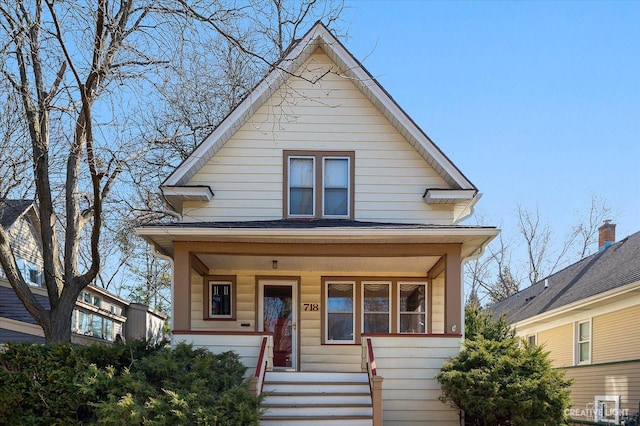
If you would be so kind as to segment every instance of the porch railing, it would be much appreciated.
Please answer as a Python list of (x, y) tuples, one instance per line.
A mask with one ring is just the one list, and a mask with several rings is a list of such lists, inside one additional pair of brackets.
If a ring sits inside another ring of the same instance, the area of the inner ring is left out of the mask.
[(362, 369), (368, 373), (369, 383), (371, 392), (373, 415), (373, 426), (382, 426), (383, 403), (382, 400), (382, 387), (383, 377), (378, 376), (376, 367), (375, 358), (372, 341), (370, 337), (362, 338)]
[(270, 359), (272, 359), (272, 345), (270, 336), (263, 336), (255, 372), (254, 376), (249, 379), (249, 383), (250, 391), (258, 397), (262, 392), (264, 384), (264, 380), (267, 370), (271, 369), (270, 366)]

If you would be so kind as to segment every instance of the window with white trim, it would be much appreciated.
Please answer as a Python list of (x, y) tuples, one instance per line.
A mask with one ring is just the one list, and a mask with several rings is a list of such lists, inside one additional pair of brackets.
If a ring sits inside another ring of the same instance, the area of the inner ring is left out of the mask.
[(41, 269), (36, 265), (24, 259), (18, 257), (16, 260), (18, 269), (20, 270), (21, 274), (26, 283), (35, 286), (42, 286), (42, 276)]
[(576, 363), (581, 364), (590, 363), (591, 351), (591, 323), (588, 319), (587, 321), (578, 322), (576, 325)]
[(536, 346), (537, 342), (537, 335), (535, 334), (531, 334), (533, 335), (528, 335), (526, 339), (527, 343), (531, 346)]
[(399, 295), (399, 333), (426, 333), (426, 283), (399, 283), (398, 287)]
[(425, 334), (429, 332), (427, 296), (428, 282), (420, 279), (404, 278), (390, 278), (382, 280), (376, 277), (348, 279), (350, 277), (323, 277), (323, 300), (321, 304), (323, 335), (323, 344), (341, 344), (360, 343), (362, 333), (379, 333)]
[(363, 333), (389, 333), (391, 327), (390, 320), (390, 283), (386, 282), (362, 282), (362, 289)]
[(114, 322), (113, 320), (99, 315), (95, 313), (90, 313), (77, 309), (73, 311), (72, 320), (72, 331), (78, 334), (90, 336), (110, 341), (114, 341)]
[(355, 282), (327, 282), (325, 298), (326, 302), (326, 315), (325, 338), (326, 343), (355, 343), (355, 303)]
[(285, 216), (289, 218), (353, 218), (353, 183), (355, 154), (351, 152), (324, 152), (284, 151)]

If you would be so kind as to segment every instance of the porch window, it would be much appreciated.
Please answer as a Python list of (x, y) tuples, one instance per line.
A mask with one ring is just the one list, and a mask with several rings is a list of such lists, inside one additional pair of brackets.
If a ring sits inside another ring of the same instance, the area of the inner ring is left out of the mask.
[(204, 310), (205, 314), (205, 319), (216, 319), (221, 320), (230, 319), (234, 319), (235, 313), (235, 277), (228, 276), (222, 277), (216, 277), (212, 276), (206, 278), (205, 292), (204, 299), (207, 305)]
[(355, 336), (354, 332), (355, 326), (355, 317), (354, 294), (355, 286), (353, 282), (335, 282), (327, 284), (326, 289), (327, 322), (326, 325), (326, 343), (355, 343)]
[(577, 364), (581, 364), (590, 363), (591, 347), (591, 321), (583, 321), (576, 324), (576, 358)]
[(351, 152), (319, 152), (297, 151), (284, 151), (284, 173), (285, 191), (284, 202), (285, 216), (289, 218), (353, 218), (353, 194), (354, 162), (355, 154)]
[(400, 314), (399, 329), (400, 333), (426, 333), (426, 284), (422, 283), (399, 283), (399, 310)]
[(429, 318), (427, 299), (428, 281), (418, 278), (410, 278), (365, 277), (351, 279), (347, 276), (323, 278), (323, 303), (321, 308), (323, 321), (323, 344), (340, 344), (360, 343), (362, 333), (396, 334), (425, 334), (432, 331), (427, 326)]
[(366, 333), (388, 333), (390, 329), (390, 283), (364, 282), (362, 294), (363, 296), (363, 331)]

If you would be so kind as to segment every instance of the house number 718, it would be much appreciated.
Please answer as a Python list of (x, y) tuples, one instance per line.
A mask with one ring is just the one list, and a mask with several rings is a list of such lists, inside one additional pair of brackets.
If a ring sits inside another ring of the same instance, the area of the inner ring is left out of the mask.
[(311, 304), (306, 303), (302, 306), (304, 306), (304, 311), (318, 311), (319, 309), (319, 304), (315, 303)]

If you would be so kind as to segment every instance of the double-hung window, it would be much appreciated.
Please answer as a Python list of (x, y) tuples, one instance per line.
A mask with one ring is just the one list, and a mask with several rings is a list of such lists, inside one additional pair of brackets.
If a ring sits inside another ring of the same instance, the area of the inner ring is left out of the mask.
[(360, 344), (362, 333), (381, 334), (425, 334), (429, 332), (428, 323), (428, 309), (427, 298), (428, 282), (421, 279), (406, 278), (402, 279), (395, 278), (371, 277), (354, 278), (344, 277), (323, 277), (323, 301), (321, 310), (323, 319), (323, 344)]
[(389, 333), (390, 329), (390, 283), (364, 282), (362, 294), (363, 300), (362, 308), (363, 312), (363, 332), (368, 333)]
[(577, 364), (586, 364), (590, 363), (591, 349), (591, 321), (584, 321), (576, 324), (576, 358)]
[(353, 218), (353, 195), (354, 161), (355, 156), (353, 152), (326, 152), (284, 151), (285, 177), (285, 194), (284, 201), (285, 216), (289, 218)]
[(325, 341), (328, 343), (355, 343), (355, 282), (328, 282), (326, 286), (326, 301), (327, 311), (325, 335)]
[(399, 329), (400, 333), (426, 333), (426, 283), (399, 283), (399, 314), (400, 318), (399, 325)]

